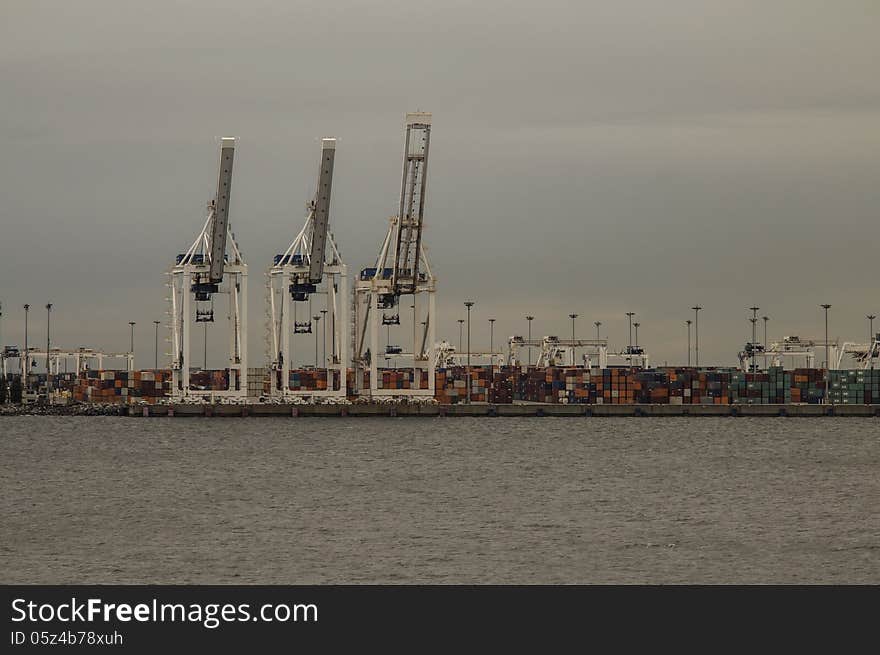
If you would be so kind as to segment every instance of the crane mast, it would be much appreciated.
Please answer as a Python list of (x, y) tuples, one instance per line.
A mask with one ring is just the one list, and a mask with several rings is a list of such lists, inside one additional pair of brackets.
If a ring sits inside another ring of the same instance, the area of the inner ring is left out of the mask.
[(414, 293), (419, 281), (420, 254), (427, 179), (427, 170), (431, 125), (431, 113), (417, 112), (407, 115), (403, 169), (397, 229), (394, 266), (392, 276), (392, 286), (395, 296)]
[(229, 206), (235, 145), (235, 139), (226, 137), (221, 140), (221, 149), (217, 189), (213, 203), (213, 212), (211, 242), (211, 255), (209, 279), (212, 284), (218, 284), (222, 281), (229, 219)]
[[(229, 225), (229, 208), (235, 147), (235, 138), (223, 137), (221, 143), (217, 188), (214, 197), (209, 203), (209, 227), (206, 231), (207, 242), (199, 245), (207, 252), (208, 271), (198, 275), (191, 288), (197, 301), (208, 301), (219, 288), (219, 284), (223, 281)], [(202, 312), (205, 318), (213, 318), (206, 310)], [(186, 253), (192, 258), (199, 257), (196, 253)], [(202, 262), (206, 258), (202, 255)]]
[(315, 197), (311, 204), (312, 224), (311, 244), (309, 262), (309, 282), (313, 284), (319, 283), (323, 276), (326, 244), (329, 220), (329, 214), (336, 143), (336, 139), (328, 138), (322, 140), (322, 149), (317, 188)]

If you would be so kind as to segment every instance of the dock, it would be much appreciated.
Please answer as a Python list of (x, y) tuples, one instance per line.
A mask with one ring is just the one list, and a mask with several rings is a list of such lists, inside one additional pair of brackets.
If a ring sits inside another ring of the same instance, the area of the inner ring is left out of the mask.
[(803, 404), (771, 405), (695, 405), (642, 404), (608, 405), (523, 403), (519, 404), (398, 404), (386, 403), (364, 404), (321, 404), (179, 404), (132, 406), (127, 409), (130, 416), (145, 417), (284, 417), (292, 418), (305, 417), (583, 417), (855, 417), (880, 417), (880, 404), (864, 405), (847, 404), (841, 405)]

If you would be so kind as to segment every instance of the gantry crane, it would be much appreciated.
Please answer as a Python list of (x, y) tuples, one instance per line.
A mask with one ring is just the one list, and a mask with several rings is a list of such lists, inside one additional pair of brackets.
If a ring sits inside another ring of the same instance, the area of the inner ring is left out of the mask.
[[(133, 371), (134, 357), (132, 352), (119, 353), (105, 352), (85, 347), (80, 347), (76, 349), (66, 349), (58, 347), (52, 347), (49, 351), (49, 368), (51, 375), (55, 376), (67, 372), (67, 361), (73, 359), (73, 368), (70, 372), (79, 376), (86, 370), (104, 370), (104, 359), (119, 359), (124, 360), (125, 370)], [(35, 368), (37, 362), (45, 362), (47, 356), (46, 349), (30, 348), (26, 351), (15, 346), (6, 346), (0, 353), (0, 372), (4, 381), (10, 373), (8, 359), (18, 359), (17, 369), (22, 381), (27, 380), (28, 372), (28, 367)]]
[[(355, 325), (354, 345), (355, 387), (360, 392), (375, 396), (433, 396), (435, 363), (434, 357), (436, 316), (435, 298), (436, 284), (427, 259), (423, 241), (424, 218), (428, 162), (432, 117), (427, 111), (406, 114), (406, 125), (402, 180), (398, 214), (389, 218), (389, 227), (374, 267), (362, 269), (355, 286)], [(405, 295), (412, 295), (412, 347), (405, 354), (403, 346), (387, 343), (383, 354), (379, 352), (380, 326), (399, 325), (401, 297)], [(413, 380), (410, 389), (381, 389), (378, 362), (382, 354), (411, 361)], [(427, 308), (418, 306), (417, 297), (427, 294)], [(427, 389), (420, 389), (421, 375), (427, 369)], [(363, 383), (363, 373), (368, 368), (370, 373), (368, 389)], [(419, 313), (425, 318), (420, 322)]]
[(851, 358), (852, 363), (857, 369), (866, 370), (880, 368), (880, 332), (873, 335), (870, 343), (860, 342), (844, 342), (837, 353), (837, 369), (842, 369), (845, 356)]
[[(345, 336), (349, 329), (347, 270), (329, 228), (330, 204), (336, 145), (336, 138), (324, 138), (322, 144), (316, 195), (307, 205), (307, 216), (304, 225), (288, 248), (282, 253), (275, 256), (273, 264), (267, 272), (267, 356), (271, 369), (271, 393), (275, 396), (346, 396), (346, 380), (349, 341)], [(324, 295), (326, 305), (324, 322), (319, 328), (331, 333), (331, 349), (321, 367), (328, 370), (327, 390), (291, 390), (290, 373), (294, 365), (290, 341), (291, 330), (294, 334), (312, 333), (312, 318), (309, 301), (313, 294)], [(304, 305), (300, 319), (297, 315), (297, 305)]]
[[(196, 396), (213, 396), (243, 399), (247, 396), (247, 268), (230, 227), (229, 216), (231, 185), (236, 139), (224, 136), (221, 140), (217, 189), (214, 197), (208, 204), (207, 218), (201, 231), (187, 251), (177, 256), (175, 264), (169, 272), (171, 293), (170, 307), (172, 337), (172, 396), (177, 399)], [(217, 294), (228, 296), (227, 318), (229, 326), (228, 385), (226, 389), (198, 390), (190, 388), (190, 374), (193, 364), (190, 354), (192, 323), (214, 323), (214, 299)]]
[[(522, 366), (520, 352), (521, 348), (539, 348), (536, 366), (540, 367), (551, 366), (583, 366), (587, 368), (597, 367), (604, 370), (608, 365), (608, 358), (617, 354), (609, 353), (607, 339), (561, 339), (556, 336), (548, 336), (538, 339), (528, 339), (521, 336), (511, 336), (508, 341), (508, 366)], [(579, 348), (584, 350), (580, 363), (576, 359), (576, 352)]]
[(797, 368), (800, 363), (806, 368), (815, 368), (815, 349), (828, 347), (831, 361), (839, 362), (842, 352), (836, 339), (830, 341), (803, 338), (795, 335), (784, 337), (782, 341), (774, 341), (765, 348), (761, 343), (747, 342), (743, 350), (738, 353), (741, 371), (757, 371), (757, 366), (751, 363), (757, 358), (761, 358), (763, 362), (765, 371), (768, 367), (776, 367)]

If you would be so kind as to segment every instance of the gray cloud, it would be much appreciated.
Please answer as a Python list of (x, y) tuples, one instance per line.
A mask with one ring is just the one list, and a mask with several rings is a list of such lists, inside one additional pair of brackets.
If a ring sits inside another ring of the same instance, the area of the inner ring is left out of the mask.
[(152, 321), (165, 311), (163, 272), (200, 229), (205, 201), (212, 191), (217, 136), (240, 136), (231, 217), (251, 271), (251, 360), (262, 358), (262, 273), (281, 243), (293, 239), (313, 187), (319, 137), (333, 134), (340, 138), (331, 223), (351, 270), (371, 264), (397, 199), (404, 112), (418, 108), (435, 112), (426, 237), (439, 285), (440, 333), (456, 342), (464, 298), (476, 299), (474, 344), (488, 340), (487, 317), (497, 317), (496, 336), (525, 332), (524, 313), (536, 314), (535, 333), (569, 333), (568, 312), (579, 312), (579, 333), (601, 319), (618, 346), (626, 340), (624, 311), (639, 312), (642, 339), (658, 361), (683, 361), (688, 306), (701, 302), (702, 360), (730, 364), (750, 329), (745, 308), (755, 303), (772, 317), (770, 334), (820, 335), (820, 302), (832, 302), (832, 333), (847, 338), (864, 338), (866, 313), (878, 310), (876, 212), (880, 202), (880, 82), (877, 75), (879, 11), (876, 2), (440, 2), (151, 2), (146, 5), (82, 0), (75, 3), (6, 2), (0, 35), (0, 79), (3, 91), (0, 226), (0, 296), (6, 308), (5, 341), (21, 341), (21, 303), (57, 303), (56, 342), (124, 350), (128, 342), (128, 320), (138, 320), (138, 363), (152, 361)]

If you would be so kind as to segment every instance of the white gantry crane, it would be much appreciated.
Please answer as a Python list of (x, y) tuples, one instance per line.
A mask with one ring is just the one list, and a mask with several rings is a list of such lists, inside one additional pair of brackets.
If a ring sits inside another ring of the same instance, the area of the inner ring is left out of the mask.
[[(321, 159), (315, 196), (307, 205), (308, 211), (304, 225), (288, 248), (281, 254), (275, 256), (273, 264), (267, 273), (267, 359), (270, 363), (271, 395), (278, 397), (345, 397), (348, 360), (349, 330), (347, 271), (329, 228), (329, 215), (336, 142), (335, 138), (324, 138), (322, 142)], [(315, 329), (331, 333), (331, 347), (328, 354), (325, 341), (323, 366), (318, 364), (316, 333), (316, 366), (327, 370), (327, 389), (290, 389), (290, 374), (294, 367), (291, 334), (313, 333), (310, 299), (313, 294), (324, 295), (326, 304), (322, 320)], [(297, 306), (302, 307), (298, 316)]]
[[(134, 371), (134, 356), (132, 352), (118, 353), (106, 352), (85, 347), (80, 347), (76, 349), (66, 349), (54, 347), (49, 349), (49, 368), (52, 375), (58, 375), (65, 372), (66, 361), (73, 359), (73, 373), (80, 374), (88, 370), (104, 370), (105, 359), (123, 359), (126, 371)], [(45, 370), (46, 351), (35, 348), (28, 348), (27, 354), (22, 350), (16, 350), (7, 356), (11, 357), (18, 357), (21, 376), (26, 376), (28, 364), (39, 363), (41, 372)]]
[[(177, 256), (175, 264), (169, 272), (171, 293), (170, 302), (172, 340), (172, 397), (178, 400), (197, 397), (223, 397), (243, 400), (247, 394), (247, 268), (230, 228), (229, 217), (230, 195), (236, 138), (226, 137), (221, 139), (217, 190), (214, 199), (209, 202), (207, 218), (201, 231), (187, 251)], [(229, 373), (227, 389), (191, 389), (190, 374), (194, 364), (190, 354), (193, 323), (208, 323), (214, 321), (214, 300), (217, 295), (228, 296), (227, 315), (229, 333), (227, 366)]]
[(765, 370), (769, 367), (783, 367), (790, 369), (802, 367), (807, 368), (815, 368), (815, 350), (829, 347), (830, 360), (839, 362), (842, 353), (837, 340), (826, 340), (805, 339), (794, 335), (784, 337), (782, 341), (771, 342), (766, 348), (761, 343), (747, 342), (743, 350), (738, 353), (741, 371), (749, 371), (759, 368), (758, 361), (762, 362)]
[[(435, 279), (430, 269), (423, 242), (424, 215), (427, 179), (427, 169), (432, 119), (430, 112), (407, 113), (402, 183), (398, 214), (389, 219), (389, 227), (374, 267), (362, 269), (355, 286), (354, 357), (356, 391), (373, 396), (434, 396), (436, 359), (433, 355), (436, 328)], [(380, 351), (380, 332), (382, 327), (400, 325), (401, 296), (412, 295), (412, 347), (408, 348), (388, 342), (384, 351)], [(391, 358), (411, 365), (413, 378), (411, 389), (386, 389), (380, 387), (380, 358)], [(427, 370), (427, 389), (420, 389), (421, 376)], [(369, 388), (363, 383), (364, 370), (369, 370)], [(427, 308), (417, 301), (421, 295), (427, 295)]]
[(880, 368), (880, 332), (872, 336), (871, 343), (860, 342), (844, 342), (839, 350), (837, 357), (837, 370), (843, 367), (844, 358), (847, 356), (856, 368), (864, 370)]
[[(539, 367), (554, 366), (583, 366), (587, 368), (597, 367), (604, 370), (608, 365), (608, 358), (614, 354), (608, 352), (607, 339), (561, 339), (556, 336), (548, 336), (538, 339), (528, 339), (521, 336), (511, 336), (508, 341), (508, 364), (512, 366), (522, 366), (521, 349), (526, 348), (537, 348), (539, 353), (535, 365)], [(576, 361), (576, 349), (583, 349), (580, 362)]]
[(489, 351), (473, 350), (469, 353), (460, 351), (453, 345), (446, 340), (442, 340), (435, 345), (433, 355), (436, 368), (448, 368), (460, 366), (466, 366), (468, 354), (476, 367), (488, 362), (490, 366), (495, 366), (499, 367), (504, 366), (508, 358), (503, 352), (497, 351)]

